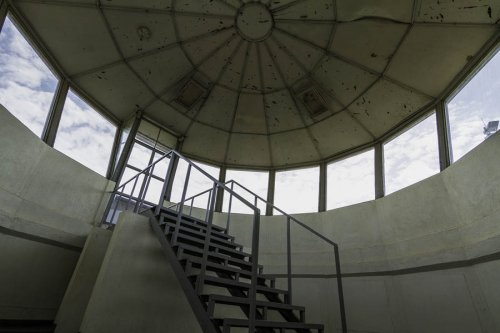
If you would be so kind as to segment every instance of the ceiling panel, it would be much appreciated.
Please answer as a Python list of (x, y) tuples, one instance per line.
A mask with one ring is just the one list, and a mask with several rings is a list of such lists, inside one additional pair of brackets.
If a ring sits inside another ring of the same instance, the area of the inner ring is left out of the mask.
[(278, 20), (292, 19), (309, 20), (334, 20), (334, 9), (333, 0), (303, 0), (301, 1), (290, 2), (288, 5), (281, 6), (283, 7), (278, 7), (273, 10), (275, 19)]
[(371, 132), (378, 137), (384, 134), (389, 130), (418, 111), (433, 100), (414, 91), (412, 91), (404, 88), (389, 81), (381, 79), (366, 93), (353, 103), (349, 108), (352, 114)]
[(191, 71), (192, 67), (182, 51), (178, 46), (176, 46), (146, 57), (135, 60), (129, 62), (131, 66), (157, 94), (162, 94), (166, 88), (174, 86)]
[(396, 51), (397, 47), (408, 28), (407, 24), (396, 24), (384, 21), (376, 20), (364, 20), (338, 24), (336, 30), (331, 49), (334, 53), (375, 70), (375, 71), (382, 72), (394, 52)]
[(174, 132), (178, 134), (183, 134), (187, 128), (191, 121), (188, 117), (186, 117), (183, 113), (176, 110), (171, 106), (160, 100), (157, 100), (149, 106), (144, 110), (145, 115), (161, 124), (165, 124), (165, 127), (169, 128)]
[(45, 5), (28, 2), (21, 2), (16, 5), (26, 17), (30, 17), (30, 23), (51, 53), (57, 60), (67, 73), (72, 74), (107, 64), (121, 59), (108, 32), (104, 21), (97, 8), (67, 6)]
[(200, 111), (197, 119), (202, 122), (228, 131), (231, 129), (232, 120), (236, 106), (238, 97), (238, 93), (221, 86), (214, 86)]
[(301, 129), (282, 133), (274, 134), (269, 137), (271, 144), (273, 163), (274, 165), (285, 166), (290, 164), (301, 163), (319, 160), (321, 158), (318, 154), (310, 137), (306, 129)]
[(480, 27), (476, 26), (465, 27), (461, 26), (422, 26), (416, 25), (411, 31), (394, 57), (387, 74), (391, 77), (432, 96), (438, 96), (474, 55), (479, 51), (481, 47), (499, 29), (489, 26)]
[(323, 156), (327, 157), (335, 154), (373, 141), (373, 137), (355, 120), (346, 112), (340, 112), (323, 121), (317, 123), (309, 127), (311, 132), (318, 141), (318, 147)]
[(146, 87), (132, 72), (124, 63), (111, 68), (91, 74), (76, 78), (75, 83), (79, 85), (82, 89), (94, 98), (112, 112), (122, 119), (127, 117), (133, 112), (143, 107), (148, 102), (152, 100), (154, 96)]
[(405, 22), (410, 22), (411, 20), (414, 0), (358, 0), (354, 1), (350, 0), (337, 0), (338, 20), (344, 22), (358, 20), (364, 18), (372, 18), (376, 17)]
[(282, 90), (277, 92), (265, 95), (265, 112), (267, 116), (270, 133), (299, 128), (304, 126), (299, 113), (294, 102), (291, 97), (289, 92), (286, 90)]
[(229, 136), (229, 133), (198, 123), (193, 123), (186, 135), (186, 137), (182, 149), (183, 152), (205, 159), (216, 161), (222, 161), (224, 160), (226, 148)]
[(240, 133), (252, 133), (267, 134), (266, 118), (263, 97), (261, 94), (241, 94), (238, 104), (233, 131)]
[(172, 16), (168, 14), (158, 14), (154, 13), (139, 15), (135, 12), (105, 9), (104, 12), (116, 41), (125, 57), (129, 57), (133, 55), (161, 48), (177, 42), (174, 29)]
[(474, 0), (445, 0), (436, 2), (435, 0), (421, 0), (416, 17), (417, 22), (457, 23), (496, 23), (500, 18), (500, 2), (496, 0), (484, 0), (480, 1)]
[(251, 166), (265, 166), (271, 164), (270, 157), (268, 137), (265, 135), (258, 135), (236, 134), (233, 133), (231, 136), (226, 163), (231, 164)]
[(337, 98), (342, 104), (347, 105), (355, 99), (367, 88), (378, 79), (376, 76), (360, 68), (333, 57), (327, 57), (318, 67), (313, 74), (317, 82), (328, 92)]

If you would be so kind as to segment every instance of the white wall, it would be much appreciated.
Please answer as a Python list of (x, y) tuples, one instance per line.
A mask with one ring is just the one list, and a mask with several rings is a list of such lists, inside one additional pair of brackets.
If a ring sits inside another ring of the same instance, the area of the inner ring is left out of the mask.
[(53, 319), (77, 261), (82, 247), (93, 223), (100, 218), (106, 198), (105, 191), (113, 186), (108, 180), (46, 145), (5, 109), (0, 104), (0, 319), (38, 319), (49, 320)]
[[(493, 256), (500, 259), (500, 134), (496, 134), (443, 172), (381, 199), (321, 213), (296, 215), (301, 221), (331, 239), (339, 243), (343, 273), (348, 275), (344, 280), (347, 315), (350, 331), (358, 332), (500, 332), (500, 261), (491, 261), (470, 266), (468, 260)], [(297, 288), (294, 303), (308, 305), (306, 315), (309, 320), (327, 323), (329, 333), (339, 328), (339, 323), (335, 280), (327, 275), (334, 273), (333, 249), (300, 227), (294, 225), (292, 232), (293, 273), (303, 275), (294, 279)], [(265, 273), (286, 273), (286, 239), (285, 218), (281, 216), (263, 217), (261, 219), (261, 246), (259, 263), (265, 264)], [(230, 234), (236, 235), (236, 241), (249, 247), (251, 243), (251, 220), (249, 216), (234, 214)], [(216, 214), (216, 224), (225, 225), (226, 214)], [(419, 267), (423, 272), (411, 271)], [(410, 269), (403, 275), (402, 269)]]

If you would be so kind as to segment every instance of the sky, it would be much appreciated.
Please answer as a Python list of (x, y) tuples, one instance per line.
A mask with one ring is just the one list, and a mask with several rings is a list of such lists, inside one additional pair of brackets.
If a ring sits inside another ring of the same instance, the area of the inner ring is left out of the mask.
[[(48, 112), (59, 80), (44, 63), (7, 16), (0, 36), (0, 99), (0, 103), (25, 124), (36, 135), (41, 136)], [(77, 161), (102, 175), (106, 175), (107, 168), (116, 131), (116, 127), (89, 106), (70, 90), (64, 108), (54, 147)]]
[[(40, 137), (57, 86), (58, 80), (16, 28), (8, 17), (0, 34), (0, 103), (36, 134)], [(476, 76), (447, 103), (454, 161), (459, 159), (484, 140), (483, 126), (491, 120), (500, 120), (500, 56), (498, 52)], [(69, 90), (55, 144), (55, 148), (100, 174), (105, 176), (117, 127), (86, 104), (75, 92)], [(386, 194), (392, 193), (439, 172), (437, 137), (435, 114), (430, 116), (384, 144)], [(327, 208), (331, 209), (374, 199), (373, 149), (327, 165)], [(276, 172), (275, 205), (290, 213), (311, 212), (318, 211), (319, 167)], [(235, 179), (263, 197), (267, 196), (268, 172), (251, 172), (228, 170), (226, 180)], [(196, 171), (192, 173), (187, 197), (211, 187), (211, 182)], [(148, 164), (150, 153), (139, 147), (132, 152), (130, 163), (142, 169)], [(180, 162), (172, 200), (179, 200), (186, 171), (186, 165)], [(152, 180), (147, 199), (154, 202), (159, 196), (162, 186), (160, 181)], [(219, 168), (203, 164), (199, 165), (216, 179), (219, 174)], [(154, 173), (163, 177), (167, 166), (165, 160)], [(206, 196), (195, 201), (195, 206), (205, 207), (208, 197)], [(236, 203), (231, 211), (245, 213), (245, 207)], [(130, 179), (136, 172), (129, 169), (125, 171), (124, 179)], [(227, 196), (223, 207), (227, 208)], [(266, 209), (261, 205), (262, 213)], [(241, 195), (248, 195), (242, 190)]]

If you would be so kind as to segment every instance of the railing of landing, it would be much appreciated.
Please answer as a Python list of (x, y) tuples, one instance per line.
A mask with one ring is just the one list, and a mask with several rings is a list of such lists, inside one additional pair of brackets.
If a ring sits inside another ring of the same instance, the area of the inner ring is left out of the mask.
[[(225, 191), (229, 196), (229, 209), (227, 214), (226, 227), (227, 233), (231, 225), (231, 211), (233, 204), (233, 200), (237, 200), (252, 211), (251, 252), (252, 263), (251, 280), (251, 286), (248, 293), (249, 305), (249, 332), (254, 333), (257, 310), (257, 295), (260, 237), (260, 211), (258, 207), (259, 201), (271, 206), (285, 217), (287, 229), (286, 251), (287, 259), (287, 287), (288, 295), (285, 302), (292, 305), (293, 285), (292, 278), (291, 223), (296, 224), (333, 247), (342, 329), (343, 333), (347, 331), (340, 265), (339, 249), (337, 244), (292, 216), (288, 214), (235, 181), (230, 181), (223, 183), (217, 180), (191, 161), (172, 149), (129, 180), (122, 183), (112, 192), (102, 220), (102, 225), (115, 223), (118, 212), (130, 210), (139, 213), (155, 207), (155, 216), (159, 216), (163, 208), (174, 210), (177, 212), (176, 226), (171, 241), (172, 246), (176, 243), (179, 233), (180, 222), (183, 215), (192, 215), (194, 201), (198, 198), (207, 195), (204, 220), (207, 225), (207, 235), (211, 235), (215, 206), (215, 202), (218, 191)], [(173, 168), (180, 160), (188, 164), (180, 201), (165, 207), (165, 200), (169, 184), (173, 183)], [(168, 159), (168, 165), (158, 202), (151, 202), (146, 199), (155, 170), (160, 164)], [(195, 170), (211, 181), (213, 187), (186, 199), (191, 171)], [(203, 291), (204, 278), (206, 274), (210, 241), (210, 237), (205, 237), (201, 269), (195, 285), (197, 292), (200, 296)], [(235, 190), (235, 185), (253, 197), (252, 203)], [(189, 208), (189, 213), (184, 212)]]

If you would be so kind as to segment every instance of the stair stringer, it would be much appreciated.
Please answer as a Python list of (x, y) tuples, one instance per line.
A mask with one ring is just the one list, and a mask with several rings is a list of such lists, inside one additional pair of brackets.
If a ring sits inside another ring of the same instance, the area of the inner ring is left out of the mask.
[(175, 275), (178, 280), (195, 315), (204, 333), (220, 333), (211, 320), (203, 304), (185, 273), (172, 248), (164, 236), (164, 234), (159, 225), (159, 221), (150, 210), (149, 210), (141, 214), (149, 218), (150, 225), (161, 244), (162, 250), (166, 258), (173, 270)]

